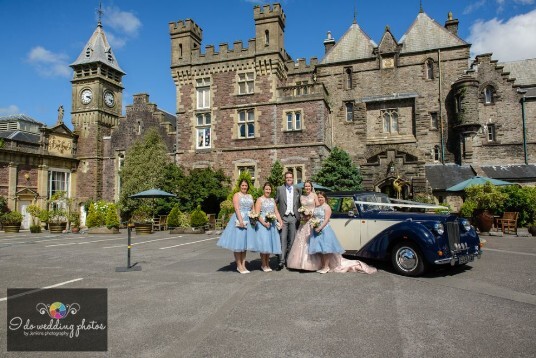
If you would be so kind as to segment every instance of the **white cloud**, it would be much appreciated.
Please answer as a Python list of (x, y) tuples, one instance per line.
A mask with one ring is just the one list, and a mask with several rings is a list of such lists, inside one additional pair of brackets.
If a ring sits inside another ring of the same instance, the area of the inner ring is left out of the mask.
[(121, 37), (119, 37), (110, 32), (106, 32), (106, 37), (112, 48), (115, 49), (121, 48), (124, 46), (125, 46), (127, 40), (125, 38)]
[(463, 14), (465, 15), (469, 14), (482, 7), (486, 2), (486, 0), (481, 0), (474, 3), (470, 4), (463, 10)]
[(535, 0), (514, 0), (514, 2), (520, 4), (525, 5), (529, 5), (533, 4)]
[[(103, 14), (103, 18), (102, 22), (106, 29), (106, 35), (108, 40), (113, 48), (120, 48), (126, 45), (127, 40), (137, 36), (142, 25), (141, 21), (132, 12), (124, 11), (116, 7), (111, 6), (109, 7), (105, 7)], [(113, 30), (109, 32), (108, 28)]]
[(68, 65), (68, 61), (69, 57), (67, 55), (54, 53), (40, 46), (32, 48), (27, 57), (27, 61), (43, 76), (48, 77), (54, 77), (58, 76), (63, 77), (70, 77), (72, 73)]
[(488, 21), (479, 20), (471, 26), (468, 40), (472, 45), (471, 51), (473, 55), (492, 52), (494, 58), (500, 61), (510, 61), (531, 58), (536, 58), (536, 26), (536, 9), (530, 12), (515, 16), (506, 21), (495, 18)]
[(11, 115), (20, 113), (18, 106), (14, 105), (9, 105), (6, 107), (0, 107), (0, 115), (3, 116)]

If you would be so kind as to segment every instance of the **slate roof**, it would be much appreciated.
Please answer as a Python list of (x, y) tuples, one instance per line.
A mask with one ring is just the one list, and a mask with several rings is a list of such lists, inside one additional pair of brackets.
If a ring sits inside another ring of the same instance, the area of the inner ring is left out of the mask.
[(15, 131), (0, 131), (0, 138), (3, 138), (19, 142), (23, 142), (35, 144), (38, 144), (40, 140), (40, 135), (17, 130)]
[(402, 46), (401, 53), (406, 53), (424, 51), (432, 49), (445, 48), (468, 45), (469, 44), (449, 31), (427, 15), (426, 13), (420, 12), (415, 20), (406, 33), (402, 37), (399, 42)]
[(503, 72), (510, 72), (510, 77), (515, 79), (515, 84), (522, 86), (536, 86), (536, 58), (532, 58), (534, 59), (529, 59), (517, 61), (501, 63), (498, 65), (504, 66)]
[(476, 175), (471, 166), (467, 165), (462, 166), (454, 164), (433, 164), (429, 165), (425, 165), (425, 169), (426, 177), (433, 190), (443, 191), (450, 187), (463, 181), (471, 178)]
[(493, 166), (481, 166), (481, 168), (487, 176), (491, 178), (504, 180), (508, 181), (509, 180), (518, 182), (523, 181), (536, 181), (536, 165), (495, 165)]
[(120, 67), (102, 28), (100, 21), (96, 29), (78, 57), (70, 66), (73, 67), (77, 65), (100, 62), (124, 74), (125, 73)]
[(44, 124), (24, 114), (12, 114), (14, 115), (0, 116), (0, 122), (1, 122), (24, 121), (36, 124), (40, 126), (44, 126)]
[(322, 64), (333, 63), (368, 58), (373, 57), (373, 49), (377, 46), (371, 38), (361, 29), (357, 23), (353, 23), (350, 27), (337, 43), (332, 47), (320, 62)]

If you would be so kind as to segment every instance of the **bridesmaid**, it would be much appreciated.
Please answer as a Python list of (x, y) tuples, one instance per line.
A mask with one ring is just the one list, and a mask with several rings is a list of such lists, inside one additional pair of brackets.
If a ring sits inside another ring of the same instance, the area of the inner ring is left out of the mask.
[(252, 196), (247, 193), (249, 189), (249, 184), (247, 180), (243, 179), (239, 184), (240, 191), (234, 194), (233, 199), (233, 204), (235, 212), (229, 221), (217, 244), (219, 246), (233, 251), (238, 272), (242, 274), (251, 273), (245, 266), (246, 251), (248, 238), (255, 236), (255, 230), (250, 223), (248, 214), (252, 209), (254, 201)]
[[(248, 236), (248, 251), (260, 252), (261, 262), (261, 269), (265, 272), (271, 272), (272, 270), (269, 265), (269, 260), (270, 254), (281, 254), (281, 243), (279, 233), (277, 227), (282, 227), (282, 220), (274, 199), (270, 197), (272, 192), (272, 186), (268, 182), (263, 185), (263, 195), (257, 199), (255, 206), (255, 212), (259, 213), (258, 222), (256, 226), (256, 234), (251, 240)], [(266, 217), (272, 217), (271, 220)]]
[(330, 226), (329, 222), (331, 215), (331, 207), (326, 202), (327, 198), (325, 192), (317, 192), (318, 200), (320, 205), (314, 209), (313, 216), (316, 220), (318, 226), (315, 227), (309, 241), (309, 255), (320, 254), (322, 262), (322, 268), (316, 272), (324, 274), (330, 271), (329, 263), (330, 259), (330, 254), (341, 254), (345, 252), (336, 237), (334, 232)]

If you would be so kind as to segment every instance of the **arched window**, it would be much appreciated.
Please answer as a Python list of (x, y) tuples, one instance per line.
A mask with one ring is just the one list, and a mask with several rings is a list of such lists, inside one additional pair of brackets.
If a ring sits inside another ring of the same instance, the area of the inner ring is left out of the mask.
[(269, 31), (267, 30), (265, 30), (265, 46), (269, 46), (270, 39), (269, 38)]
[(484, 93), (485, 103), (488, 104), (494, 103), (493, 92), (493, 87), (491, 86), (486, 86), (484, 90)]
[(398, 134), (399, 129), (398, 120), (398, 114), (396, 109), (390, 109), (392, 110), (387, 110), (383, 111), (383, 129), (384, 133)]
[(352, 69), (350, 68), (346, 68), (345, 71), (345, 88), (348, 89), (352, 89)]
[(426, 79), (430, 80), (434, 79), (433, 62), (434, 61), (430, 59), (426, 61)]

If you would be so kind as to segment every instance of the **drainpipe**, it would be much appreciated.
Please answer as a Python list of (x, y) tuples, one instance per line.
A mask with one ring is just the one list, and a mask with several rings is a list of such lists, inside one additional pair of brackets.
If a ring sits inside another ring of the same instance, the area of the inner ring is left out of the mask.
[(442, 98), (441, 77), (441, 53), (439, 48), (438, 51), (438, 61), (439, 79), (438, 84), (439, 82), (439, 96), (438, 100), (439, 104), (439, 112), (438, 114), (440, 126), (441, 156), (441, 163), (444, 164), (445, 162), (445, 156), (444, 135), (443, 131), (444, 133), (442, 114)]
[(522, 91), (518, 91), (518, 92), (523, 94), (523, 97), (521, 99), (522, 120), (522, 125), (523, 141), (524, 159), (525, 165), (528, 165), (527, 143), (526, 140), (526, 126), (525, 105), (525, 96), (526, 90), (520, 90)]

